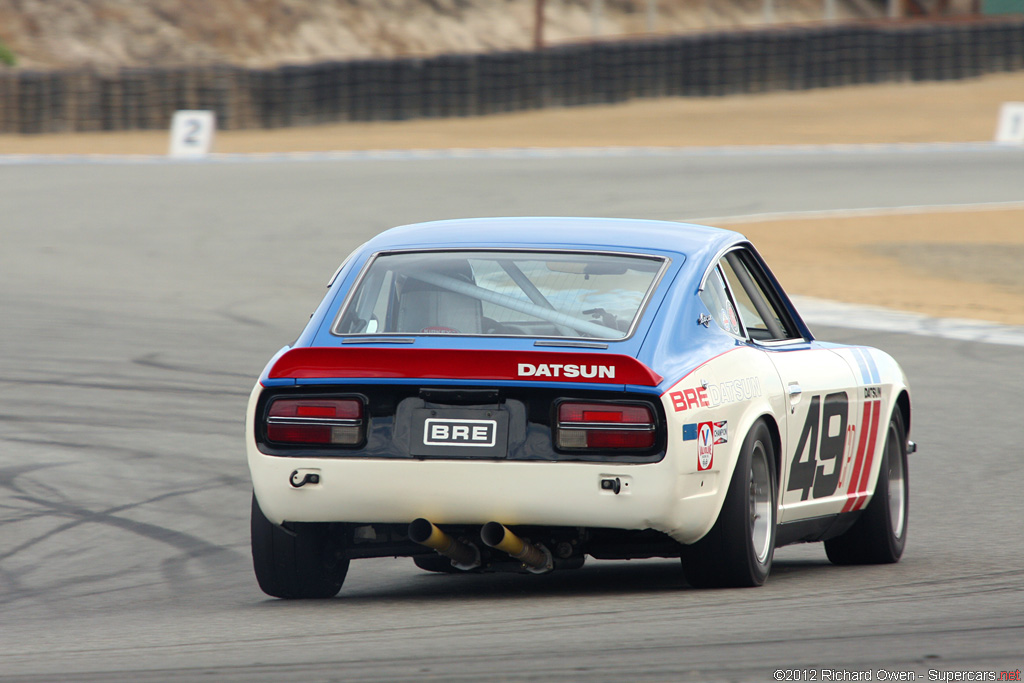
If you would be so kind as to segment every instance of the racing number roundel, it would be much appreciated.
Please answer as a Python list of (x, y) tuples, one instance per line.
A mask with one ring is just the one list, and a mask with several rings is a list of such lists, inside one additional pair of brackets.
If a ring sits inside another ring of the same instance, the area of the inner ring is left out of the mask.
[(698, 448), (698, 458), (697, 467), (698, 471), (702, 471), (710, 469), (713, 463), (713, 456), (714, 438), (712, 424), (711, 422), (699, 423), (697, 436)]

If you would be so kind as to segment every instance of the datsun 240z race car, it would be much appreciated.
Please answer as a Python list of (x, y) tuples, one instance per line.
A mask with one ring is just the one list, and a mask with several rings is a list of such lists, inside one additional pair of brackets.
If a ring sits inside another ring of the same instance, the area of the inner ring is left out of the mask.
[(581, 566), (586, 555), (601, 559), (679, 557), (688, 583), (695, 586), (760, 586), (769, 575), (776, 546), (822, 540), (829, 560), (839, 564), (896, 562), (906, 545), (911, 408), (906, 377), (892, 357), (876, 349), (817, 342), (754, 247), (739, 233), (701, 226), (642, 220), (539, 218), (445, 220), (390, 229), (353, 252), (332, 279), (326, 296), (295, 343), (271, 359), (251, 394), (246, 423), (247, 454), (254, 487), (251, 524), (252, 555), (258, 583), (267, 594), (287, 598), (331, 597), (339, 591), (352, 559), (404, 555), (428, 571), (547, 571)]

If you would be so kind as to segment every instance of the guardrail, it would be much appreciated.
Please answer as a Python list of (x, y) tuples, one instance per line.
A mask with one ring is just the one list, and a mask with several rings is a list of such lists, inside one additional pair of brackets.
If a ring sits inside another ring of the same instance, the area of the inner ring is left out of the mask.
[(33, 133), (167, 128), (174, 111), (181, 109), (213, 109), (221, 129), (271, 128), (341, 121), (362, 121), (481, 115), (534, 108), (620, 102), (638, 97), (705, 96), (828, 87), (862, 83), (959, 79), (992, 72), (1024, 69), (1024, 21), (990, 23), (875, 25), (774, 29), (562, 46), (534, 51), (447, 55), (425, 58), (345, 61), (254, 70), (227, 66), (148, 69), (126, 68), (109, 75), (85, 71), (0, 71), (0, 133)]

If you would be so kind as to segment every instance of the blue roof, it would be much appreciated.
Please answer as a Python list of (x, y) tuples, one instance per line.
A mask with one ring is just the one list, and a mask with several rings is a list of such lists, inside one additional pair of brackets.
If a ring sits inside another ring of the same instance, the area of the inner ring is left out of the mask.
[(400, 226), (383, 232), (366, 245), (374, 251), (420, 247), (442, 248), (451, 247), (561, 247), (672, 252), (692, 255), (712, 248), (716, 251), (724, 245), (744, 240), (742, 235), (732, 231), (704, 226), (667, 221), (605, 218), (518, 217), (514, 218), (477, 218), (437, 221)]
[[(699, 337), (679, 334), (676, 320), (697, 318), (705, 310), (695, 293), (704, 272), (717, 253), (747, 238), (737, 232), (704, 226), (666, 221), (605, 218), (531, 217), (451, 219), (408, 225), (381, 232), (353, 254), (339, 270), (329, 292), (294, 346), (335, 346), (341, 343), (330, 331), (330, 325), (346, 295), (369, 258), (375, 253), (413, 249), (486, 249), (499, 248), (533, 250), (555, 249), (609, 251), (645, 254), (669, 258), (669, 266), (649, 302), (634, 334), (622, 340), (603, 340), (612, 352), (632, 356), (665, 377), (669, 384), (697, 364), (739, 343), (715, 325)], [(415, 348), (434, 349), (505, 349), (536, 350), (533, 337), (436, 335), (416, 337)], [(602, 353), (591, 349), (577, 349), (579, 353)]]

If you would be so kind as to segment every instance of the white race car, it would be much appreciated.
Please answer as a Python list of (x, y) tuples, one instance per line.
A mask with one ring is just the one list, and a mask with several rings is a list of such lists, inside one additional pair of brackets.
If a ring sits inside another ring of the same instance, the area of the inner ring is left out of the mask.
[(247, 412), (246, 443), (253, 484), (252, 551), (256, 576), (266, 594), (287, 598), (331, 597), (339, 592), (351, 559), (408, 555), (423, 569), (448, 572), (513, 571), (543, 572), (581, 566), (585, 558), (678, 557), (692, 586), (757, 586), (769, 575), (776, 546), (822, 540), (829, 559), (840, 564), (896, 562), (906, 543), (911, 407), (906, 377), (892, 357), (876, 349), (816, 341), (762, 259), (743, 235), (713, 228), (657, 221), (549, 218), (448, 220), (386, 230), (352, 254), (331, 280), (328, 293), (295, 343), (272, 358), (252, 392)]

